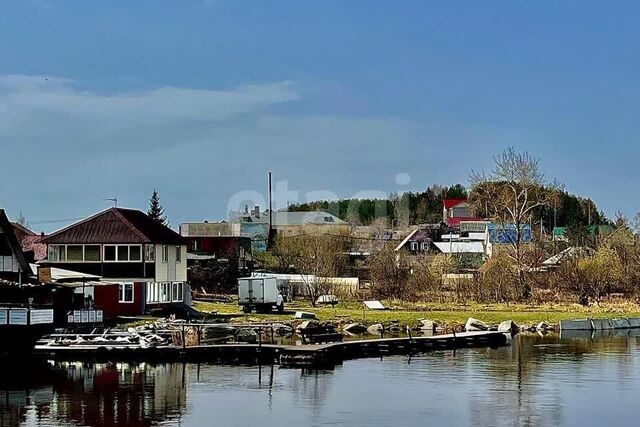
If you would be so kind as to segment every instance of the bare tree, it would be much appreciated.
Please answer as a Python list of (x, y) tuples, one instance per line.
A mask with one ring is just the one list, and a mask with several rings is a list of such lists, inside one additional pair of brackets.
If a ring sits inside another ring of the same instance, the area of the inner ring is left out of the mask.
[(387, 244), (379, 251), (372, 256), (370, 262), (370, 273), (372, 281), (374, 295), (381, 298), (391, 298), (404, 299), (409, 285), (410, 269), (407, 258), (407, 255), (403, 252), (396, 252), (392, 246)]
[(348, 258), (347, 252), (351, 244), (349, 235), (332, 235), (318, 233), (287, 237), (278, 236), (274, 250), (275, 257), (284, 265), (299, 273), (307, 296), (314, 307), (318, 297), (330, 292), (332, 284), (331, 278), (338, 276), (346, 265)]
[(507, 224), (512, 224), (515, 229), (515, 234), (508, 242), (511, 248), (510, 256), (514, 259), (517, 270), (517, 280), (521, 293), (522, 298), (529, 299), (532, 290), (525, 280), (524, 250), (523, 231), (525, 226), (530, 223), (532, 216), (536, 209), (549, 205), (549, 194), (553, 192), (545, 188), (544, 175), (541, 170), (539, 160), (530, 156), (528, 152), (518, 152), (511, 146), (494, 159), (495, 166), (491, 172), (473, 172), (471, 176), (472, 189), (470, 198), (473, 207), (477, 210), (484, 210), (496, 221), (502, 224), (505, 229)]

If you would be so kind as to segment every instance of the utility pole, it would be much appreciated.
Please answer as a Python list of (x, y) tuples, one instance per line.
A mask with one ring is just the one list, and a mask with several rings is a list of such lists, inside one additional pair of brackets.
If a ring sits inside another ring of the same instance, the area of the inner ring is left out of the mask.
[(273, 243), (273, 217), (272, 212), (273, 214), (272, 199), (272, 172), (268, 170), (268, 193), (269, 215), (269, 220), (268, 239), (267, 243), (270, 248)]

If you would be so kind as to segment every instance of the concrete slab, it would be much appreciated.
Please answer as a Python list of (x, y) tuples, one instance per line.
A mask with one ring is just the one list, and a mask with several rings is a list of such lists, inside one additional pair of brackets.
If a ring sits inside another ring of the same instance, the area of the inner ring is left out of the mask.
[(618, 319), (612, 319), (610, 322), (612, 326), (613, 329), (629, 329), (630, 327), (630, 322), (625, 318), (620, 318)]
[(630, 328), (640, 328), (640, 318), (628, 318), (629, 324), (630, 324)]
[(592, 329), (597, 330), (605, 330), (614, 329), (614, 328), (609, 319), (591, 319), (592, 325)]
[(588, 331), (592, 330), (592, 323), (590, 319), (581, 319), (579, 320), (564, 320), (560, 321), (560, 330), (579, 330)]

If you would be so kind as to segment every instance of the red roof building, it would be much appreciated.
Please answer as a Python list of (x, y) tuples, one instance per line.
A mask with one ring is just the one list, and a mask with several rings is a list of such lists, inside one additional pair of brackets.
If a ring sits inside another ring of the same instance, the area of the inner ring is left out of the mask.
[(471, 210), (467, 198), (462, 199), (444, 199), (443, 204), (443, 222), (448, 226), (452, 228), (460, 228), (460, 221), (482, 221), (482, 218), (475, 217), (471, 214)]

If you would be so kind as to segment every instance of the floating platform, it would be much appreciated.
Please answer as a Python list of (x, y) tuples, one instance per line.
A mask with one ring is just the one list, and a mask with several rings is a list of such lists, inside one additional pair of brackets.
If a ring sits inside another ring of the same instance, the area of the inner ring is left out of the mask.
[(409, 337), (346, 341), (326, 344), (296, 345), (262, 344), (232, 344), (200, 345), (188, 347), (162, 346), (151, 348), (134, 348), (123, 346), (106, 347), (98, 345), (68, 346), (55, 346), (39, 345), (34, 348), (34, 355), (55, 360), (110, 362), (129, 362), (136, 361), (151, 362), (246, 363), (274, 363), (286, 366), (319, 366), (334, 365), (350, 359), (398, 354), (413, 354), (431, 351), (475, 347), (497, 347), (508, 345), (510, 334), (494, 331), (480, 331), (424, 337)]

